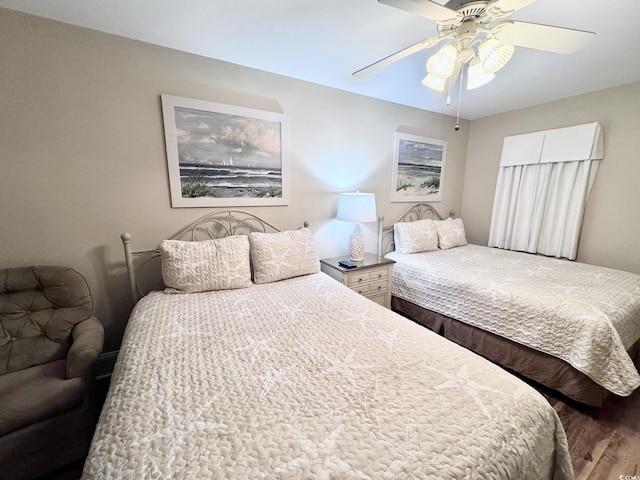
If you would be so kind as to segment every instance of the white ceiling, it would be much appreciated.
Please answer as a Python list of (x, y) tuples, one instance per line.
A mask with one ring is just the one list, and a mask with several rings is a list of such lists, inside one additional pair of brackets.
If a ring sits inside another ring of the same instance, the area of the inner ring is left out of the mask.
[[(437, 33), (433, 22), (413, 14), (370, 0), (5, 0), (0, 0), (0, 6), (84, 27), (250, 67), (397, 103), (455, 116), (458, 105), (456, 87), (450, 107), (446, 105), (444, 97), (433, 95), (431, 90), (421, 84), (427, 57), (435, 50), (424, 50), (361, 78), (352, 78), (352, 72)], [(640, 6), (637, 0), (540, 0), (516, 12), (510, 19), (596, 32), (596, 36), (582, 50), (567, 56), (517, 47), (513, 58), (498, 74), (494, 81), (476, 90), (463, 92), (459, 116), (471, 120), (485, 116), (640, 80)]]

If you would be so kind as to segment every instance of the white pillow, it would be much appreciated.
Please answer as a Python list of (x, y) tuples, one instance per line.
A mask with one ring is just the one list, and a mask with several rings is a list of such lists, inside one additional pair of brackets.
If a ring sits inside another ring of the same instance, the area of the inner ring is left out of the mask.
[(251, 248), (251, 259), (253, 264), (254, 280), (256, 284), (268, 283), (289, 278), (320, 272), (319, 259), (313, 241), (312, 233), (307, 227), (298, 230), (270, 233), (253, 232), (248, 235)]
[(193, 293), (207, 291), (233, 289), (249, 287), (251, 283), (250, 254), (250, 246), (246, 235), (238, 235), (225, 238), (199, 241), (164, 240), (160, 246), (162, 261), (162, 273), (167, 293)]
[(461, 218), (452, 219), (448, 218), (445, 220), (435, 222), (438, 235), (439, 245), (440, 249), (449, 249), (458, 246), (463, 246), (467, 244), (463, 222)]
[(407, 254), (438, 250), (438, 236), (434, 221), (430, 219), (425, 219), (411, 222), (399, 222), (394, 224), (394, 240), (396, 250), (403, 254)]

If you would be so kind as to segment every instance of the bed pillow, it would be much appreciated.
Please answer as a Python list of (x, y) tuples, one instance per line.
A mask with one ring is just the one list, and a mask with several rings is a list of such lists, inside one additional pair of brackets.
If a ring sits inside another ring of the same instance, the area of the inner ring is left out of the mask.
[(396, 250), (404, 254), (416, 253), (437, 250), (438, 248), (438, 236), (434, 220), (429, 219), (425, 219), (411, 222), (399, 222), (394, 224), (394, 240)]
[(162, 261), (162, 275), (166, 288), (165, 293), (194, 293), (208, 291), (244, 288), (251, 285), (250, 253), (249, 241), (246, 235), (238, 235), (219, 239), (196, 241), (164, 240), (160, 246)]
[(248, 235), (251, 248), (251, 258), (253, 265), (254, 283), (259, 284), (268, 283), (299, 276), (320, 272), (319, 259), (315, 247), (311, 231), (307, 227), (298, 230), (270, 233), (253, 232)]
[(440, 249), (449, 249), (458, 246), (463, 246), (467, 244), (463, 222), (461, 218), (452, 219), (448, 218), (445, 220), (435, 222), (438, 236), (439, 245)]

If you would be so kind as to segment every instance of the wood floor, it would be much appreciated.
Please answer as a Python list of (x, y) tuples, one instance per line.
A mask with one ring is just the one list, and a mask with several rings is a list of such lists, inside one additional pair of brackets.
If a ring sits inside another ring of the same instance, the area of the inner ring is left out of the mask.
[(553, 392), (537, 388), (546, 397), (559, 415), (566, 432), (576, 480), (632, 480), (623, 478), (636, 476), (640, 480), (640, 389), (636, 390), (632, 396), (623, 398), (610, 396), (602, 407), (596, 409), (577, 404), (561, 397)]

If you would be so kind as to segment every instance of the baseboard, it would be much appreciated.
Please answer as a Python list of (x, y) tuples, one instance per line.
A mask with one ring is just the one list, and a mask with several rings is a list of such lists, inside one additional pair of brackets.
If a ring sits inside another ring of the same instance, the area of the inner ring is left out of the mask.
[(110, 352), (105, 352), (99, 355), (94, 364), (94, 375), (97, 380), (107, 379), (111, 377), (119, 351), (112, 351)]

